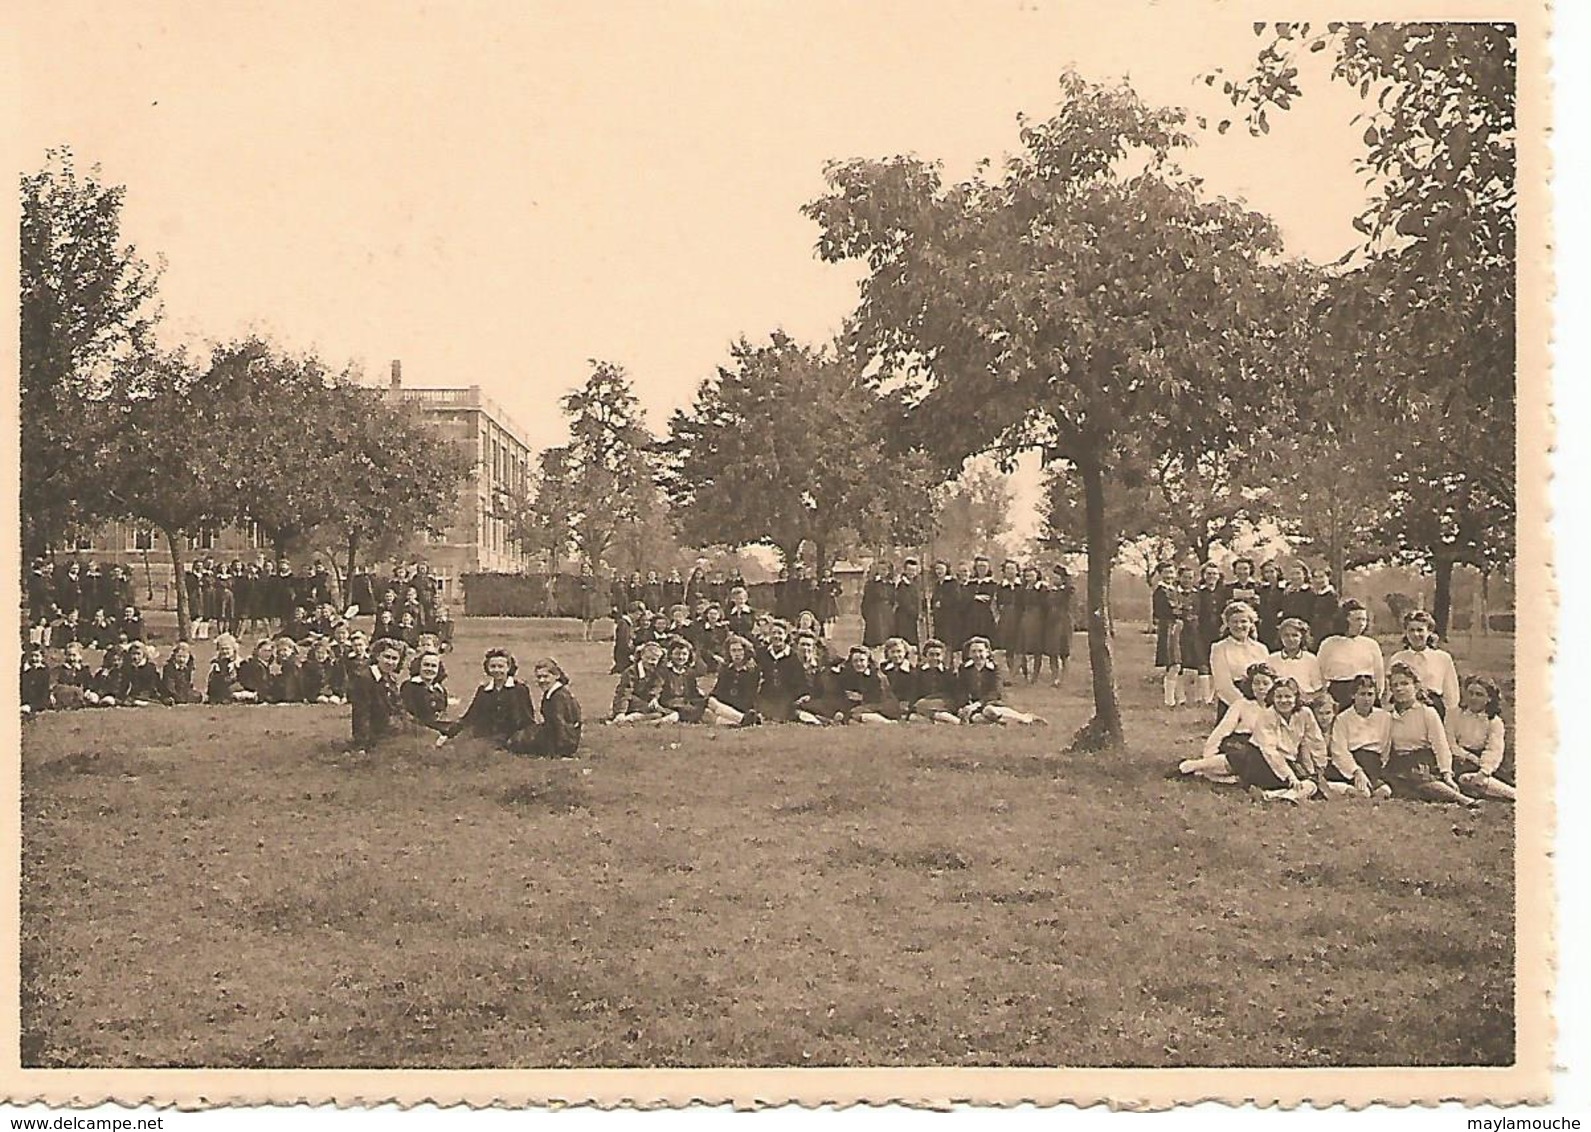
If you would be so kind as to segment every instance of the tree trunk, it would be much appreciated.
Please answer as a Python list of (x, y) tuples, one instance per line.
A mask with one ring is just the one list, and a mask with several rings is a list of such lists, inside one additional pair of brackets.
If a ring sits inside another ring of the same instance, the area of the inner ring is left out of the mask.
[(816, 560), (815, 573), (820, 579), (828, 568), (828, 548), (826, 540), (820, 539), (814, 541)]
[(1432, 614), (1435, 621), (1436, 634), (1444, 640), (1447, 638), (1450, 618), (1452, 597), (1452, 579), (1455, 563), (1451, 557), (1440, 556), (1435, 559), (1435, 589)]
[(1489, 616), (1490, 598), (1489, 589), (1491, 570), (1482, 570), (1479, 594), (1479, 611), (1480, 633), (1484, 636), (1490, 636)]
[(1074, 736), (1073, 749), (1081, 751), (1120, 748), (1123, 743), (1122, 719), (1114, 679), (1112, 650), (1110, 641), (1109, 586), (1115, 551), (1108, 538), (1103, 469), (1096, 457), (1091, 454), (1076, 462), (1083, 482), (1085, 502), (1085, 530), (1087, 549), (1087, 628), (1094, 707), (1094, 717)]
[(190, 641), (191, 621), (191, 612), (188, 606), (188, 597), (183, 570), (184, 566), (179, 534), (167, 528), (161, 528), (166, 538), (173, 569), (176, 608), (178, 623), (178, 639), (182, 641)]

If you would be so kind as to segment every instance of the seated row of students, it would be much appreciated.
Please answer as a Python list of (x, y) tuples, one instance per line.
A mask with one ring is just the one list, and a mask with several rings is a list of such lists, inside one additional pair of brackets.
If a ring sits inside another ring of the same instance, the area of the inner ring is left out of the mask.
[(701, 687), (702, 668), (693, 643), (683, 636), (642, 642), (633, 663), (622, 671), (613, 699), (610, 724), (705, 723), (736, 726), (792, 721), (812, 725), (917, 721), (948, 723), (1040, 724), (1046, 721), (1005, 704), (1002, 676), (986, 637), (969, 640), (963, 665), (948, 664), (946, 645), (934, 639), (923, 644), (920, 663), (913, 663), (906, 640), (894, 637), (885, 643), (883, 663), (876, 663), (868, 647), (856, 645), (831, 659), (814, 632), (793, 630), (786, 622), (774, 620), (766, 628), (766, 640), (759, 644), (737, 633), (728, 636), (709, 691)]
[(25, 716), (49, 711), (89, 707), (136, 706), (199, 701), (192, 687), (193, 660), (186, 643), (175, 646), (163, 669), (154, 648), (139, 640), (107, 647), (98, 667), (87, 664), (82, 644), (74, 641), (65, 646), (61, 665), (51, 668), (42, 645), (32, 644), (25, 647), (21, 676), (21, 708)]
[(145, 635), (144, 622), (137, 605), (120, 606), (120, 612), (97, 608), (92, 615), (84, 615), (76, 610), (63, 614), (52, 606), (39, 621), (29, 627), (29, 643), (62, 650), (71, 642), (99, 649), (143, 639)]
[(1365, 673), (1353, 679), (1347, 708), (1322, 689), (1307, 695), (1293, 675), (1281, 675), (1271, 663), (1253, 662), (1239, 682), (1240, 699), (1227, 707), (1198, 758), (1179, 760), (1170, 777), (1191, 775), (1245, 785), (1260, 798), (1296, 802), (1309, 797), (1352, 793), (1367, 797), (1397, 797), (1472, 805), (1480, 798), (1514, 801), (1515, 788), (1497, 776), (1506, 748), (1500, 689), (1488, 678), (1473, 675), (1463, 684), (1463, 698), (1444, 720), (1430, 703), (1416, 671), (1402, 661), (1393, 662), (1386, 675), (1387, 707), (1377, 706), (1382, 693), (1374, 676)]
[(414, 672), (403, 679), (404, 645), (395, 639), (380, 639), (371, 646), (367, 661), (350, 677), (349, 700), (352, 707), (352, 738), (355, 746), (367, 749), (395, 735), (434, 732), (438, 748), (460, 735), (486, 740), (519, 754), (571, 757), (579, 750), (582, 727), (581, 708), (560, 665), (549, 657), (534, 664), (532, 674), (541, 692), (540, 718), (527, 686), (517, 678), (518, 662), (507, 649), (488, 649), (481, 664), (486, 678), (477, 688), (466, 710), (456, 721), (444, 717), (453, 700), (444, 686), (440, 654), (424, 651), (414, 658)]

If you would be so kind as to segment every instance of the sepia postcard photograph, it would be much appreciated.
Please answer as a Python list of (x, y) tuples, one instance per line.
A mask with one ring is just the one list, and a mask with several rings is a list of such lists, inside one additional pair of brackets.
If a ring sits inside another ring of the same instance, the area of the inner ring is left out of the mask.
[(13, 6), (17, 278), (5, 463), (15, 735), (0, 830), (8, 847), (3, 1098), (16, 1103), (337, 1104), (1032, 1103), (1541, 1103), (1551, 1099), (1556, 898), (1580, 883), (1552, 873), (1556, 749), (1549, 664), (1559, 625), (1546, 501), (1552, 426), (1548, 11), (1546, 4), (992, 0), (652, 4), (534, 0), (30, 3)]

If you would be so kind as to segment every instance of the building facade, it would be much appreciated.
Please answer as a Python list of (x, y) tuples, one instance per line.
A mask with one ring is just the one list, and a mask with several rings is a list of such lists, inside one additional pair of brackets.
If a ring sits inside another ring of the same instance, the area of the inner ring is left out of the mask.
[[(426, 560), (441, 581), (445, 600), (462, 600), (459, 576), (479, 572), (518, 573), (531, 566), (530, 560), (509, 537), (509, 525), (501, 516), (503, 499), (523, 492), (531, 476), (535, 458), (520, 427), (477, 385), (458, 387), (404, 387), (400, 362), (393, 361), (387, 396), (417, 407), (424, 418), (465, 454), (471, 465), (442, 536), (418, 536), (409, 557)], [(132, 569), (141, 601), (171, 607), (171, 564), (164, 537), (146, 525), (115, 521), (82, 538), (66, 552), (108, 565), (122, 564)], [(185, 550), (191, 556), (252, 563), (272, 556), (272, 545), (261, 529), (252, 524), (187, 534)], [(295, 566), (308, 565), (313, 558), (338, 557), (330, 548), (309, 547), (294, 555)]]

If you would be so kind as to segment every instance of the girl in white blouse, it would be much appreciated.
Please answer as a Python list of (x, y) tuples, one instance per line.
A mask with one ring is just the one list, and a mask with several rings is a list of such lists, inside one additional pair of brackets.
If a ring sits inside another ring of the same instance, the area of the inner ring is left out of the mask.
[(1485, 677), (1471, 676), (1464, 682), (1461, 702), (1457, 709), (1449, 712), (1446, 721), (1457, 777), (1462, 790), (1486, 798), (1515, 801), (1516, 787), (1497, 778), (1496, 773), (1503, 760), (1506, 748), (1504, 723), (1501, 717), (1501, 693), (1496, 683)]
[(1379, 696), (1385, 685), (1385, 662), (1379, 641), (1368, 635), (1369, 612), (1357, 599), (1349, 599), (1341, 604), (1345, 621), (1345, 634), (1328, 637), (1319, 645), (1318, 660), (1322, 677), (1340, 710), (1347, 710), (1352, 704), (1356, 678), (1362, 675), (1373, 676)]
[(1223, 609), (1223, 622), (1228, 634), (1210, 647), (1210, 670), (1217, 706), (1216, 720), (1220, 721), (1228, 708), (1245, 698), (1236, 681), (1245, 675), (1251, 665), (1269, 661), (1269, 650), (1254, 635), (1257, 624), (1257, 614), (1253, 607), (1243, 601), (1231, 601)]
[(1460, 696), (1459, 681), (1453, 659), (1447, 651), (1429, 644), (1435, 630), (1434, 617), (1422, 610), (1410, 610), (1403, 617), (1405, 647), (1389, 658), (1388, 665), (1401, 663), (1413, 670), (1420, 681), (1428, 701), (1443, 718), (1458, 705)]
[(1462, 793), (1454, 776), (1452, 753), (1444, 726), (1436, 711), (1423, 701), (1419, 678), (1408, 665), (1396, 664), (1387, 673), (1387, 690), (1390, 703), (1390, 753), (1385, 776), (1394, 796), (1472, 806), (1480, 803)]
[(1257, 747), (1258, 757), (1248, 755), (1228, 756), (1234, 771), (1256, 799), (1297, 803), (1318, 793), (1315, 780), (1325, 763), (1324, 742), (1314, 714), (1303, 705), (1297, 684), (1289, 678), (1278, 680), (1271, 693), (1271, 706), (1257, 720), (1253, 746)]
[(1281, 678), (1290, 677), (1296, 681), (1307, 701), (1312, 701), (1317, 693), (1324, 690), (1325, 684), (1317, 657), (1309, 650), (1311, 645), (1309, 624), (1298, 618), (1287, 618), (1280, 623), (1278, 630), (1281, 648), (1269, 656), (1270, 664)]

